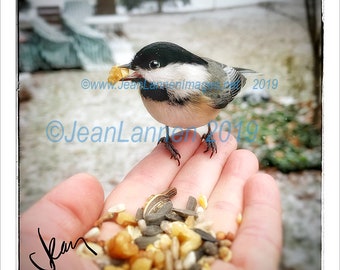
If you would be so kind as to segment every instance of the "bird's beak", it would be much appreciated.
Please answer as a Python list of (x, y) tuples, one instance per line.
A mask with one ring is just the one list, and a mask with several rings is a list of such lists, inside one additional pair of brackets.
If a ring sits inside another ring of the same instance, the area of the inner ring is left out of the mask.
[[(142, 78), (141, 74), (140, 74), (136, 71), (134, 71), (134, 72), (120, 79), (120, 81), (129, 81), (133, 80), (132, 81), (137, 79), (141, 79)], [(132, 70), (135, 70), (131, 68), (131, 63), (127, 63), (129, 64), (120, 65), (119, 68), (126, 68)]]
[(127, 63), (129, 64), (126, 64), (118, 66), (120, 68), (124, 68), (131, 69), (131, 63)]

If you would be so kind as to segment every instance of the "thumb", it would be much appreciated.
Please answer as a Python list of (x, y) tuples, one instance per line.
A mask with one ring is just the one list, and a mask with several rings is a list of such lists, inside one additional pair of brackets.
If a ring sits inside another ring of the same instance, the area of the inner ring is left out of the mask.
[[(103, 190), (99, 182), (92, 176), (85, 174), (77, 174), (64, 181), (47, 194), (28, 210), (24, 213), (20, 219), (20, 269), (27, 269), (57, 269), (58, 266), (63, 269), (84, 269), (83, 261), (74, 253), (75, 243), (82, 243), (76, 240), (84, 235), (101, 213), (104, 201), (104, 195)], [(36, 265), (31, 261), (33, 260)]]

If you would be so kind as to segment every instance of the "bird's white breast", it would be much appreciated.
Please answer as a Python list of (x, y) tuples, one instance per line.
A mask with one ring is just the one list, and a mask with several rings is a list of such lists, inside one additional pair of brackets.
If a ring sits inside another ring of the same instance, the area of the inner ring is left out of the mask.
[(159, 122), (170, 127), (191, 128), (196, 127), (200, 127), (207, 124), (210, 121), (215, 119), (219, 112), (219, 110), (214, 109), (205, 103), (204, 102), (197, 104), (174, 105), (167, 102), (160, 102), (145, 98), (141, 97), (146, 108), (151, 115), (155, 119)]

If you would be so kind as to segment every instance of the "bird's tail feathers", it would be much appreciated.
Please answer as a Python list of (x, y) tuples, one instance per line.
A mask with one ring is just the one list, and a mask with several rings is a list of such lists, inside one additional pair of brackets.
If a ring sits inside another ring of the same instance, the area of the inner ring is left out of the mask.
[(242, 74), (249, 74), (256, 75), (260, 76), (258, 75), (263, 75), (263, 73), (258, 72), (251, 69), (244, 68), (234, 67), (235, 71), (236, 70)]

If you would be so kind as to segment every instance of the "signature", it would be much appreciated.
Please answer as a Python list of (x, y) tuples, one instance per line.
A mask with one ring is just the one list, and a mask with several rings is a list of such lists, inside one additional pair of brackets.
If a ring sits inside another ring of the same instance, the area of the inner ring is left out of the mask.
[[(83, 237), (79, 237), (75, 242), (74, 245), (71, 240), (68, 244), (64, 240), (61, 244), (60, 250), (58, 253), (55, 251), (56, 245), (56, 241), (55, 237), (52, 237), (47, 245), (44, 240), (40, 232), (40, 228), (38, 228), (38, 233), (40, 241), (49, 259), (50, 268), (52, 269), (56, 269), (56, 266), (54, 261), (56, 260), (62, 255), (66, 253), (71, 249), (75, 249), (79, 241), (84, 241), (83, 242), (88, 249), (95, 255), (97, 255), (97, 254), (87, 243)], [(40, 266), (34, 261), (33, 256), (37, 252), (31, 252), (29, 256), (30, 260), (35, 267), (40, 270), (46, 270)]]

